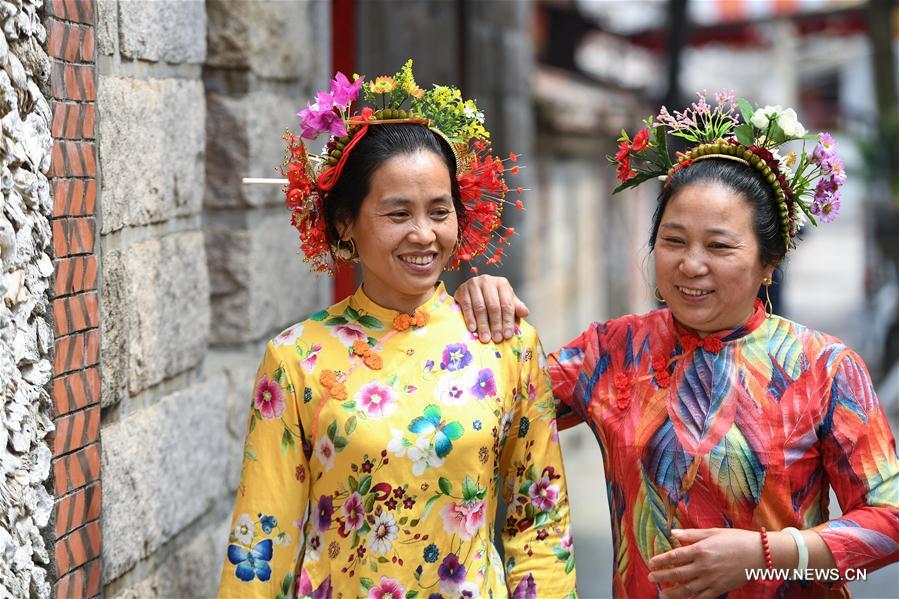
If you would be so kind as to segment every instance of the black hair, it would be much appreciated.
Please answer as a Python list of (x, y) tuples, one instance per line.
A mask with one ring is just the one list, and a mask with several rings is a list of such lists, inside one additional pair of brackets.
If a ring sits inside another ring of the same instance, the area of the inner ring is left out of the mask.
[(410, 123), (370, 125), (365, 135), (350, 152), (337, 182), (327, 195), (324, 202), (324, 213), (328, 239), (331, 244), (336, 244), (340, 238), (340, 227), (355, 222), (363, 200), (369, 192), (372, 174), (387, 160), (398, 155), (413, 154), (419, 151), (429, 151), (439, 156), (447, 167), (451, 184), (451, 193), (461, 232), (465, 215), (456, 174), (456, 162), (452, 150), (444, 139), (423, 125)]
[(787, 248), (781, 233), (781, 224), (777, 199), (773, 188), (756, 168), (725, 159), (713, 158), (696, 162), (688, 167), (679, 169), (671, 176), (659, 197), (658, 203), (652, 222), (652, 228), (649, 243), (650, 249), (654, 251), (663, 214), (668, 203), (679, 191), (690, 185), (702, 183), (717, 183), (731, 190), (744, 199), (753, 211), (753, 227), (759, 246), (759, 257), (763, 266), (778, 265), (786, 255)]

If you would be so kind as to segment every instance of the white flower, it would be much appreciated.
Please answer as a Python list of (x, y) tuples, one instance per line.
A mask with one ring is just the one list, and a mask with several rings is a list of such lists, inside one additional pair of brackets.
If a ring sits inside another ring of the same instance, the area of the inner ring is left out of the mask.
[(328, 472), (333, 468), (334, 462), (335, 448), (332, 441), (326, 435), (319, 438), (314, 447), (314, 455), (323, 465), (324, 471)]
[(753, 126), (759, 129), (766, 130), (768, 127), (770, 119), (775, 117), (782, 112), (782, 107), (778, 105), (767, 105), (763, 108), (760, 108), (755, 111), (750, 121)]
[(806, 130), (798, 121), (797, 113), (791, 108), (789, 108), (779, 114), (777, 121), (778, 124), (787, 136), (792, 137), (800, 137), (806, 134)]
[(293, 345), (296, 341), (296, 340), (302, 336), (304, 328), (302, 324), (297, 324), (280, 333), (274, 340), (274, 344), (279, 347), (285, 345)]
[(443, 404), (449, 406), (461, 406), (465, 404), (468, 398), (465, 392), (465, 388), (471, 388), (470, 384), (466, 386), (466, 381), (459, 377), (448, 374), (442, 377), (434, 389), (434, 395)]
[(412, 447), (408, 447), (408, 457), (413, 460), (413, 474), (420, 477), (428, 467), (439, 467), (443, 465), (444, 460), (438, 457), (427, 436), (420, 436)]
[(317, 532), (312, 532), (309, 536), (306, 545), (305, 559), (308, 561), (318, 561), (321, 556), (321, 551), (324, 544), (324, 540), (321, 533)]
[(395, 540), (399, 529), (393, 516), (387, 512), (382, 512), (375, 516), (374, 524), (372, 524), (367, 545), (373, 553), (385, 554), (392, 548), (392, 540)]
[(240, 514), (236, 520), (233, 532), (234, 536), (239, 543), (249, 546), (252, 542), (254, 535), (254, 522), (249, 514)]
[(402, 457), (405, 453), (407, 445), (405, 441), (403, 431), (398, 429), (391, 429), (392, 438), (387, 445), (387, 450), (396, 455)]
[(481, 597), (480, 590), (477, 584), (473, 582), (463, 582), (458, 588), (457, 592), (459, 597), (466, 599), (478, 599)]

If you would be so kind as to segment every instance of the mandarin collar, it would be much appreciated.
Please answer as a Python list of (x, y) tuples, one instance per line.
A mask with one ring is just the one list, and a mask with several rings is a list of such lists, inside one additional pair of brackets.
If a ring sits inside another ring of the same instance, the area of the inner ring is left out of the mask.
[[(396, 317), (404, 313), (381, 306), (371, 299), (364, 291), (361, 284), (349, 299), (349, 306), (362, 313), (371, 315), (388, 324), (393, 322)], [(439, 280), (430, 298), (408, 314), (411, 315), (420, 310), (432, 314), (442, 306), (452, 302), (452, 298), (447, 293), (443, 282)]]
[(700, 347), (713, 353), (719, 351), (725, 343), (739, 339), (753, 332), (765, 321), (767, 316), (763, 302), (759, 298), (755, 298), (753, 314), (739, 326), (719, 331), (704, 338), (700, 338), (695, 331), (677, 322), (669, 309), (670, 320), (671, 326), (685, 351)]

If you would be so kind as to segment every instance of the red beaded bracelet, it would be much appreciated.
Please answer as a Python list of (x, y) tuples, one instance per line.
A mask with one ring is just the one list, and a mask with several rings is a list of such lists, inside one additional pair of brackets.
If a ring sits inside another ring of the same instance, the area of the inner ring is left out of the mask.
[(767, 568), (769, 569), (773, 569), (773, 562), (768, 541), (767, 532), (765, 527), (760, 527), (760, 532), (762, 545)]

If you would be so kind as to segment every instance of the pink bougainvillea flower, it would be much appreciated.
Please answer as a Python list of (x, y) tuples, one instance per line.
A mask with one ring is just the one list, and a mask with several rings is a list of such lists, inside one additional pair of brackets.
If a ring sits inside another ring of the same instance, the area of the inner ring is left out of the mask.
[(363, 385), (355, 395), (355, 406), (357, 410), (362, 411), (370, 418), (381, 418), (391, 415), (395, 410), (397, 406), (397, 396), (395, 391), (389, 386), (382, 386), (376, 380), (364, 385)]

